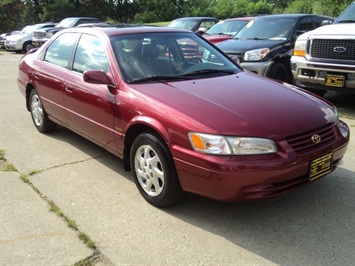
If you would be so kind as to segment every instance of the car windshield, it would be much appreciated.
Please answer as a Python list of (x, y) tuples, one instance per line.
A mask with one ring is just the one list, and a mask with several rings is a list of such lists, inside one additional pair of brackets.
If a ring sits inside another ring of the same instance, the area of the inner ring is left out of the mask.
[(150, 33), (126, 35), (120, 35), (111, 37), (111, 42), (116, 58), (118, 64), (126, 82), (130, 83), (149, 82), (161, 82), (176, 81), (200, 78), (207, 78), (237, 73), (241, 70), (227, 57), (214, 48), (209, 42), (192, 33), (168, 33)]
[(255, 19), (251, 21), (240, 31), (233, 38), (240, 39), (249, 39), (258, 40), (262, 39), (275, 40), (286, 40), (290, 38), (293, 28), (296, 22), (296, 20), (292, 18), (277, 18), (274, 17), (270, 18), (265, 18)]
[(65, 28), (72, 27), (75, 23), (77, 19), (75, 18), (65, 18), (67, 19), (63, 19), (57, 26), (58, 27), (63, 27)]
[(346, 9), (345, 9), (343, 13), (336, 19), (334, 23), (354, 23), (355, 21), (355, 2), (354, 2)]
[(216, 35), (223, 34), (230, 35), (234, 35), (242, 29), (248, 22), (247, 20), (228, 20), (220, 22), (209, 29), (206, 33), (206, 35)]
[(197, 20), (189, 20), (185, 19), (183, 20), (176, 20), (171, 22), (168, 26), (169, 27), (178, 28), (182, 29), (193, 30), (193, 29), (197, 22), (195, 21)]
[(30, 34), (33, 30), (33, 27), (35, 26), (31, 25), (29, 26), (27, 26), (22, 29), (19, 34), (23, 34), (26, 35)]

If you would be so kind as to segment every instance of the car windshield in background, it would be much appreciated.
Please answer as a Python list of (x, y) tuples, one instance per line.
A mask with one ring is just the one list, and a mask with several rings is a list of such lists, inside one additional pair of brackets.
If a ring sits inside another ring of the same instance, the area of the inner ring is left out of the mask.
[(249, 22), (241, 31), (236, 34), (234, 38), (239, 39), (253, 39), (257, 40), (261, 39), (276, 40), (286, 40), (290, 38), (296, 20), (291, 18), (281, 18), (277, 19), (273, 18), (264, 18), (260, 19), (256, 19)]
[(343, 13), (336, 19), (334, 23), (354, 23), (355, 21), (355, 2), (354, 2), (346, 9), (345, 9)]
[(228, 21), (223, 21), (217, 24), (211, 28), (206, 32), (206, 35), (216, 35), (221, 34), (230, 35), (234, 35), (242, 29), (249, 21), (243, 20), (226, 20)]
[(56, 26), (60, 28), (61, 27), (65, 28), (72, 27), (75, 23), (78, 20), (75, 18), (68, 18), (63, 20)]
[(177, 20), (172, 22), (167, 26), (169, 27), (178, 28), (182, 29), (193, 30), (193, 29), (197, 23), (197, 21), (195, 20), (189, 20), (185, 19), (187, 20)]
[(135, 34), (123, 36), (115, 36), (111, 37), (111, 43), (114, 48), (116, 59), (127, 83), (138, 82), (153, 82), (176, 81), (187, 79), (206, 78), (227, 75), (239, 72), (241, 70), (225, 56), (218, 51), (208, 42), (194, 34), (188, 33), (154, 33), (146, 34)]

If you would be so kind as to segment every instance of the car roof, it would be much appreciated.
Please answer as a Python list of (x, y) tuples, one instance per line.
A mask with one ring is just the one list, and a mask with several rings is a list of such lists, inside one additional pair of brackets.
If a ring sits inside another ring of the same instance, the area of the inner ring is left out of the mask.
[(309, 16), (318, 17), (328, 17), (328, 16), (312, 14), (275, 14), (273, 15), (268, 15), (260, 16), (253, 18), (256, 20), (262, 19), (279, 18), (293, 18), (297, 19), (303, 17)]
[(242, 17), (230, 18), (224, 20), (224, 21), (239, 20), (245, 20), (249, 21), (254, 19), (258, 16), (250, 16), (246, 17)]
[(162, 27), (144, 26), (140, 26), (138, 27), (123, 27), (125, 28), (119, 27), (76, 27), (63, 30), (60, 32), (70, 32), (89, 33), (93, 33), (95, 32), (99, 34), (102, 33), (108, 36), (121, 35), (147, 33), (156, 33), (169, 32), (173, 32), (177, 33), (178, 32), (195, 34), (188, 30), (168, 27)]

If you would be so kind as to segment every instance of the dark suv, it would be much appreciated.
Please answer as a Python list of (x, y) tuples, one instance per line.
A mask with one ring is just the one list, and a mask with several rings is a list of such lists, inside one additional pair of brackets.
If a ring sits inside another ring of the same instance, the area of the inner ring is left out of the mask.
[(231, 57), (239, 57), (240, 65), (245, 69), (258, 74), (290, 83), (294, 80), (291, 72), (290, 59), (293, 53), (294, 45), (297, 37), (306, 32), (321, 26), (323, 21), (334, 21), (331, 17), (308, 14), (281, 14), (279, 15), (271, 15), (258, 17), (251, 21), (239, 32), (232, 39), (216, 44), (219, 48)]
[(34, 31), (34, 34), (32, 39), (32, 43), (34, 47), (40, 47), (44, 43), (52, 36), (59, 31), (66, 28), (76, 27), (76, 26), (87, 23), (99, 23), (100, 21), (99, 19), (91, 17), (70, 17), (62, 20), (60, 22), (55, 28), (48, 29), (44, 30), (40, 30)]

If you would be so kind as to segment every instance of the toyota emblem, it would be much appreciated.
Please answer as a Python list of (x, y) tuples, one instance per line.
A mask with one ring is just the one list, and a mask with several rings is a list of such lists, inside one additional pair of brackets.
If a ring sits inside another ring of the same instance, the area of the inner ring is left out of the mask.
[(317, 144), (318, 143), (321, 141), (321, 137), (317, 134), (316, 134), (311, 137), (311, 138), (313, 142)]

